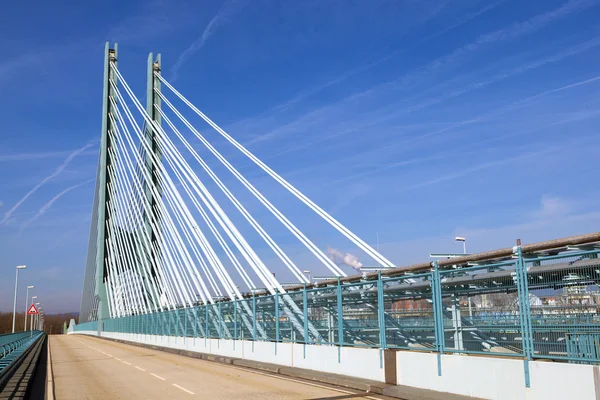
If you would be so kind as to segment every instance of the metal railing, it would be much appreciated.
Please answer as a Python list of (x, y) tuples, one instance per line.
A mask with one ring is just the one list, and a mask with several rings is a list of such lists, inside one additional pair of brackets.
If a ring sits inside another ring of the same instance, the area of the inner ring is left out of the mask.
[(43, 335), (43, 331), (28, 331), (24, 332), (0, 335), (0, 376), (2, 376), (3, 372), (24, 352), (28, 349), (31, 344), (35, 343), (38, 338)]
[[(102, 331), (128, 333), (222, 339), (266, 341), (345, 346), (356, 346), (386, 349), (391, 348), (448, 353), (500, 355), (528, 359), (541, 358), (580, 363), (600, 363), (600, 249), (581, 251), (564, 248), (552, 255), (522, 254), (520, 247), (515, 247), (513, 255), (494, 262), (479, 261), (479, 265), (452, 265), (445, 261), (442, 268), (436, 261), (430, 270), (396, 276), (379, 273), (358, 281), (328, 281), (324, 287), (306, 287), (275, 295), (253, 295), (245, 299), (104, 320), (100, 326)], [(97, 331), (98, 321), (75, 325), (75, 331)]]

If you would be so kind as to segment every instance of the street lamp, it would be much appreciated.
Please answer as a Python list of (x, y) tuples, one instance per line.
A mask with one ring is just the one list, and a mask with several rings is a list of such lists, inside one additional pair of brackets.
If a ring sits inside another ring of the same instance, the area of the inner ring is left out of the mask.
[(307, 270), (304, 270), (303, 273), (308, 275), (308, 280), (310, 284), (311, 281), (311, 271)]
[[(34, 329), (33, 328), (33, 314), (32, 317), (30, 319), (30, 330)], [(33, 300), (39, 297), (37, 296), (32, 296), (31, 301), (32, 305), (33, 304)]]
[(35, 288), (34, 287), (32, 284), (31, 286), (27, 286), (26, 297), (25, 305), (26, 305), (25, 315), (24, 326), (24, 331), (26, 331), (27, 323), (27, 313), (29, 306), (28, 307), (28, 302), (29, 296), (28, 295), (29, 289)]
[(15, 291), (14, 297), (13, 314), (12, 333), (16, 332), (15, 331), (16, 311), (17, 294), (18, 282), (18, 274), (20, 269), (24, 269), (27, 267), (24, 265), (20, 266), (17, 266), (16, 269)]
[(33, 324), (38, 330), (39, 321), (40, 309), (41, 311), (40, 304), (42, 303), (36, 302), (36, 307), (38, 310), (38, 314), (35, 315), (35, 323)]
[(463, 244), (463, 253), (466, 254), (467, 254), (466, 245), (466, 238), (457, 236), (456, 238), (455, 236), (455, 241), (464, 243)]

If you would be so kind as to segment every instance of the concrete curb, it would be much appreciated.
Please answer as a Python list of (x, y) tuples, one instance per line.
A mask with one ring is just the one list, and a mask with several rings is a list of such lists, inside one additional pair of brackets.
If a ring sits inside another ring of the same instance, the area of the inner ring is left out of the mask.
[(46, 393), (46, 400), (54, 400), (55, 396), (54, 395), (54, 381), (52, 365), (51, 352), (50, 340), (50, 336), (46, 339), (48, 340), (47, 347), (47, 370)]
[(178, 349), (148, 344), (137, 343), (124, 340), (90, 335), (85, 335), (90, 337), (145, 348), (207, 361), (216, 362), (283, 376), (311, 381), (376, 394), (407, 400), (477, 400), (478, 398), (400, 385), (392, 385), (376, 381), (317, 371), (255, 361)]

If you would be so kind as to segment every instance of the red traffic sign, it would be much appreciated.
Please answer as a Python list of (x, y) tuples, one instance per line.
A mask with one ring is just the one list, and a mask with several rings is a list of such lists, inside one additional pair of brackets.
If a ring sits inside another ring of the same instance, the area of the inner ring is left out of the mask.
[(31, 304), (31, 305), (26, 313), (30, 315), (33, 314), (39, 314), (38, 310), (35, 305), (36, 304)]

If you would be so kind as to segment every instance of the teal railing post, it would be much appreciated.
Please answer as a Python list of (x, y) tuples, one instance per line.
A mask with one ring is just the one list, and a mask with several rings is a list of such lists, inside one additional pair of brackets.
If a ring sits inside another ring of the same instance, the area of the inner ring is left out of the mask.
[(219, 347), (219, 343), (220, 339), (223, 339), (222, 332), (222, 326), (223, 322), (222, 313), (222, 303), (220, 300), (218, 303), (218, 322), (219, 326), (218, 331), (219, 338), (218, 345)]
[(524, 365), (525, 383), (526, 387), (530, 388), (530, 380), (529, 361), (531, 361), (533, 354), (533, 341), (530, 306), (529, 298), (528, 279), (526, 267), (522, 252), (521, 246), (515, 246), (512, 251), (518, 257), (515, 266), (515, 279), (517, 286), (517, 290), (519, 306), (519, 313), (521, 329), (522, 344), (524, 359)]
[(342, 289), (341, 284), (340, 277), (338, 277), (337, 282), (337, 302), (338, 324), (338, 363), (342, 362), (341, 361), (341, 348), (344, 342), (343, 327), (343, 310)]
[(256, 317), (256, 299), (254, 291), (252, 293), (252, 299), (253, 325), (252, 348), (252, 352), (254, 352), (254, 344), (256, 340), (256, 335), (257, 327), (256, 329), (257, 324)]
[(303, 294), (303, 312), (304, 344), (303, 346), (304, 358), (306, 358), (306, 346), (308, 342), (309, 344), (308, 329), (308, 313), (307, 294), (306, 283), (304, 283)]
[(194, 338), (198, 337), (198, 325), (197, 327), (198, 321), (198, 306), (195, 306), (193, 309), (193, 313), (194, 321), (193, 319), (194, 324), (193, 331), (193, 336)]
[(380, 336), (380, 349), (384, 349), (387, 347), (386, 338), (385, 308), (384, 297), (384, 292), (383, 283), (381, 275), (381, 271), (378, 271), (377, 289), (378, 317)]
[(237, 338), (237, 300), (235, 297), (233, 301), (234, 311), (234, 325), (233, 344), (233, 348), (235, 351), (235, 342)]
[(383, 351), (387, 348), (386, 339), (386, 332), (385, 313), (384, 290), (383, 283), (381, 275), (381, 271), (379, 269), (378, 273), (377, 288), (377, 303), (379, 330), (380, 347), (379, 351), (380, 359), (380, 368), (383, 368)]
[(275, 325), (276, 329), (275, 346), (275, 355), (277, 355), (277, 343), (278, 343), (280, 339), (280, 335), (279, 314), (279, 294), (277, 291), (274, 296), (275, 310)]
[(204, 333), (205, 339), (205, 346), (209, 335), (209, 310), (208, 312), (209, 302), (205, 303), (205, 335)]
[(444, 352), (445, 343), (443, 315), (441, 289), (441, 283), (438, 265), (438, 261), (433, 261), (433, 269), (431, 277), (431, 287), (433, 308), (434, 326), (434, 333), (437, 356), (438, 376), (442, 376), (441, 356)]

